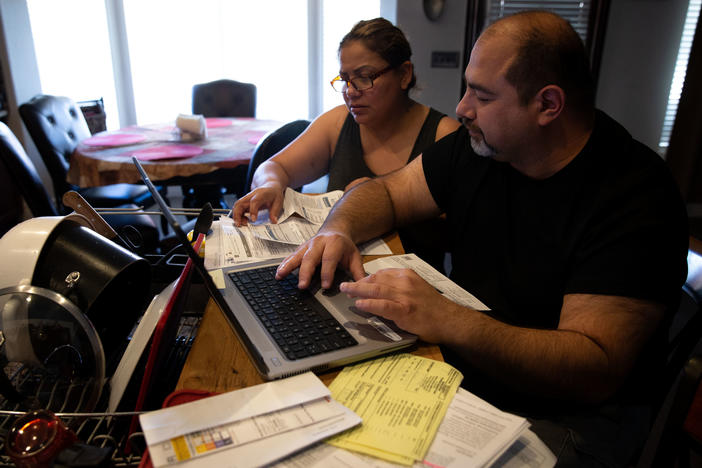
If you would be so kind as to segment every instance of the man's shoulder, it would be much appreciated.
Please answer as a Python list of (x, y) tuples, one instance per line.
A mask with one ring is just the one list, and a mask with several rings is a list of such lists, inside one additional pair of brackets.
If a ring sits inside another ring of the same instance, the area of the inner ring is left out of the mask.
[(608, 149), (612, 153), (616, 152), (621, 156), (627, 156), (640, 158), (656, 163), (663, 163), (663, 159), (652, 149), (633, 137), (630, 133), (623, 125), (600, 109), (596, 110), (595, 125), (593, 135), (599, 145), (604, 148), (599, 149)]
[(595, 126), (589, 143), (586, 152), (590, 154), (586, 157), (591, 161), (591, 170), (596, 171), (599, 178), (603, 179), (609, 177), (623, 177), (640, 180), (642, 177), (667, 183), (674, 183), (669, 169), (664, 160), (660, 155), (640, 141), (634, 138), (621, 124), (605, 113), (598, 110), (595, 121)]

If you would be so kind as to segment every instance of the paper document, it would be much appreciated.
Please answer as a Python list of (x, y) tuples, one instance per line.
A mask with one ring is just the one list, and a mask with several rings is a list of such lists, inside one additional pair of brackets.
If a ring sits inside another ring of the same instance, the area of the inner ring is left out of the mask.
[(392, 251), (388, 245), (383, 239), (379, 238), (362, 243), (357, 246), (362, 256), (363, 255), (392, 255)]
[(207, 238), (205, 252), (205, 267), (209, 270), (223, 268), (244, 263), (250, 263), (272, 258), (283, 258), (294, 252), (297, 246), (263, 239), (254, 236), (250, 229), (245, 227), (239, 228), (235, 227), (231, 218), (222, 218), (212, 223), (212, 232)]
[(278, 220), (279, 224), (296, 213), (311, 222), (317, 224), (322, 224), (331, 210), (334, 204), (343, 196), (344, 192), (339, 190), (317, 195), (302, 194), (288, 187), (285, 191), (284, 200), (283, 211)]
[[(399, 468), (403, 466), (373, 457), (335, 447), (324, 442), (313, 446), (306, 450), (273, 465), (276, 468), (323, 468), (334, 467), (357, 468)], [(556, 457), (532, 431), (526, 429), (516, 442), (494, 462), (486, 465), (490, 468), (553, 468), (556, 463)], [(474, 464), (469, 457), (462, 458), (461, 445), (457, 444), (447, 455), (452, 460), (446, 465), (435, 463), (429, 464), (428, 460), (415, 462), (412, 468), (445, 468), (449, 467), (466, 468), (474, 468), (478, 466)], [(438, 440), (441, 434), (437, 434)], [(434, 462), (438, 461), (435, 456)]]
[(475, 297), (445, 276), (423, 260), (414, 254), (404, 254), (380, 258), (363, 264), (367, 273), (371, 274), (383, 269), (394, 268), (406, 268), (414, 270), (421, 277), (435, 288), (444, 296), (454, 302), (478, 310), (489, 310), (489, 308)]
[(328, 441), (334, 446), (367, 454), (397, 463), (408, 465), (424, 458), (448, 407), (463, 377), (458, 371), (446, 363), (404, 353), (388, 356), (344, 368), (329, 387), (333, 397), (363, 418), (363, 425)]
[[(460, 387), (448, 408), (425, 458), (414, 463), (413, 467), (450, 468), (496, 467), (519, 468), (526, 466), (534, 468), (551, 468), (555, 465), (556, 459), (552, 452), (541, 442), (535, 434), (527, 429), (528, 423), (524, 418), (502, 412)], [(397, 468), (401, 465), (322, 443), (312, 447), (275, 465), (279, 468), (326, 468), (332, 466), (343, 466), (349, 468)]]
[(491, 468), (521, 468), (525, 466), (532, 468), (550, 468), (554, 467), (557, 461), (556, 457), (550, 449), (541, 441), (537, 435), (530, 430), (526, 430), (512, 446), (497, 459), (491, 466)]
[(219, 395), (177, 406), (143, 414), (139, 417), (153, 463), (156, 467), (177, 464), (181, 466), (227, 466), (252, 467), (270, 463), (325, 438), (359, 424), (361, 419), (347, 408), (332, 399), (329, 391), (319, 379), (311, 373), (301, 375)]
[[(282, 223), (274, 224), (258, 222), (251, 226), (235, 227), (231, 218), (221, 217), (216, 221), (212, 223), (211, 232), (207, 237), (205, 252), (205, 267), (209, 270), (214, 270), (240, 264), (257, 262), (273, 258), (283, 258), (295, 251), (299, 245), (312, 238), (320, 226), (297, 217), (291, 218)], [(376, 239), (359, 246), (362, 255), (385, 255), (393, 253), (383, 239)]]
[(292, 217), (281, 223), (275, 224), (270, 223), (258, 225), (247, 226), (247, 229), (257, 238), (270, 241), (286, 243), (287, 244), (300, 245), (313, 237), (321, 226), (312, 222), (296, 217)]
[(423, 461), (430, 466), (443, 467), (480, 467), (487, 466), (500, 455), (506, 451), (529, 426), (525, 418), (503, 412), (479, 398), (464, 389), (459, 389), (455, 396), (439, 429), (436, 438)]

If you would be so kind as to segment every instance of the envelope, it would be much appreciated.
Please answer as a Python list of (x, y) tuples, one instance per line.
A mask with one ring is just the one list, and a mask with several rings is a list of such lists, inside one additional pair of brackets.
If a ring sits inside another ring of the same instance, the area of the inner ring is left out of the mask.
[(147, 443), (153, 445), (179, 436), (263, 414), (322, 398), (331, 396), (329, 389), (311, 371), (297, 376), (258, 385), (206, 398), (185, 404), (141, 414), (139, 418)]

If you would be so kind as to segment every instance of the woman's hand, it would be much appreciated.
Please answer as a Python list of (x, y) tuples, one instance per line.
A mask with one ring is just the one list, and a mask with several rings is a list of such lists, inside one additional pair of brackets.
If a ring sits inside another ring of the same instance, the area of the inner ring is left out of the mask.
[[(268, 209), (271, 222), (276, 223), (283, 207), (284, 189), (280, 184), (274, 183), (268, 183), (256, 188), (240, 199), (236, 201), (231, 212), (236, 226), (246, 225), (248, 221), (255, 222), (260, 210)], [(250, 217), (243, 216), (248, 212)]]

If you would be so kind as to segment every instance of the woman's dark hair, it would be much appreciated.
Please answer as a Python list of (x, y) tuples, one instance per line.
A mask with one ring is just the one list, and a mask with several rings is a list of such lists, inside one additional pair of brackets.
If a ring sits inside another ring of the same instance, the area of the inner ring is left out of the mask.
[[(403, 32), (389, 21), (380, 17), (373, 19), (360, 21), (344, 36), (339, 45), (339, 53), (344, 46), (353, 41), (361, 41), (365, 47), (376, 53), (386, 61), (393, 67), (397, 67), (406, 61), (410, 61), (412, 53), (410, 45)], [(413, 70), (412, 78), (407, 89), (407, 92), (415, 86), (416, 82), (416, 77)]]

